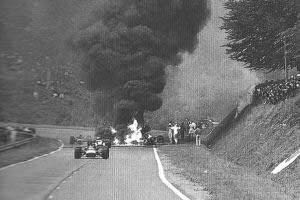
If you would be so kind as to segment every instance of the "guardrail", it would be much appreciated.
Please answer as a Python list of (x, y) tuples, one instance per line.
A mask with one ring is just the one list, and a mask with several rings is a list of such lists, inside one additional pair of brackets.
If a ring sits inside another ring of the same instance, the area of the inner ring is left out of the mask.
[(0, 122), (0, 125), (8, 126), (6, 125), (13, 126), (25, 126), (35, 128), (43, 128), (60, 129), (74, 129), (81, 130), (94, 131), (95, 129), (95, 127), (87, 127), (71, 126), (66, 126), (50, 125), (45, 125), (29, 124), (25, 124), (9, 122)]
[(222, 137), (222, 133), (223, 135), (229, 127), (230, 123), (231, 125), (235, 119), (237, 111), (237, 108), (234, 108), (220, 123), (218, 126), (211, 130), (211, 131), (206, 137), (201, 140), (201, 143), (206, 144), (204, 145), (209, 146), (213, 144), (217, 140), (221, 137)]
[(30, 142), (34, 139), (35, 139), (36, 135), (35, 134), (31, 134), (23, 132), (19, 132), (16, 134), (21, 134), (29, 136), (31, 138), (27, 138), (20, 141), (18, 141), (4, 145), (1, 145), (0, 148), (0, 152), (5, 151), (9, 149), (10, 149), (26, 144)]

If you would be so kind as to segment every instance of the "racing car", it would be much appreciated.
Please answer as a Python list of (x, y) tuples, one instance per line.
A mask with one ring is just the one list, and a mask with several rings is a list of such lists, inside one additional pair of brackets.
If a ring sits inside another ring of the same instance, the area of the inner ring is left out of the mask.
[(86, 142), (92, 139), (88, 136), (87, 138), (86, 136), (86, 138), (81, 135), (80, 135), (76, 137), (74, 136), (70, 136), (70, 138), (69, 143), (73, 145), (73, 144), (77, 144), (82, 145), (84, 141), (85, 142)]
[(100, 139), (110, 148), (113, 140), (114, 138), (114, 136), (112, 132), (111, 128), (105, 127), (97, 127), (95, 133), (95, 137), (96, 137)]
[(75, 159), (79, 159), (83, 157), (90, 158), (100, 157), (104, 159), (108, 159), (109, 157), (109, 148), (107, 144), (101, 140), (95, 140), (93, 141), (89, 141), (86, 146), (75, 147), (74, 153), (74, 157)]

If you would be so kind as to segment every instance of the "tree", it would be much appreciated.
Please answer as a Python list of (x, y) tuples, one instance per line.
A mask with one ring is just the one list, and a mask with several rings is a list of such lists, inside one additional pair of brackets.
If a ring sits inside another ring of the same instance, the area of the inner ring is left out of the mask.
[[(298, 13), (298, 18), (295, 33), (296, 31), (296, 58), (297, 66), (297, 70), (300, 71), (300, 13)], [(297, 10), (300, 10), (300, 3), (298, 2), (297, 6)]]
[[(229, 42), (225, 45), (227, 48), (227, 52), (230, 56), (231, 59), (244, 62), (246, 67), (255, 70), (262, 70), (271, 71), (284, 69), (284, 55), (283, 40), (287, 35), (288, 33), (295, 32), (293, 27), (296, 27), (297, 17), (296, 0), (229, 0), (224, 5), (229, 11), (223, 19), (223, 24), (220, 28), (226, 31)], [(291, 51), (287, 55), (287, 61), (291, 68), (296, 67), (296, 57), (292, 50), (296, 48), (294, 42), (289, 42), (290, 46), (288, 47)], [(290, 34), (293, 36), (288, 38), (289, 41), (295, 41), (296, 34)]]
[[(289, 67), (290, 66), (297, 66), (297, 57), (296, 38), (296, 24), (295, 26), (284, 31), (280, 33), (279, 33), (278, 37), (279, 36), (275, 42), (275, 46), (276, 45), (278, 49), (277, 51), (279, 52), (283, 52), (284, 54), (284, 64), (286, 68), (286, 71)], [(286, 72), (286, 79), (288, 78)]]

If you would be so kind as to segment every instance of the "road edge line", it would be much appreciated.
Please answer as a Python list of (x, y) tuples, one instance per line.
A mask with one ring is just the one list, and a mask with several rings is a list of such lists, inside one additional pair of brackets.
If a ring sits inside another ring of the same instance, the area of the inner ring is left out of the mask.
[(21, 164), (27, 163), (40, 158), (56, 153), (62, 150), (64, 146), (64, 142), (63, 144), (62, 140), (58, 140), (61, 144), (59, 148), (55, 150), (45, 154), (38, 156), (32, 158), (28, 160), (19, 162), (17, 163), (11, 164), (7, 166), (5, 166), (1, 168), (0, 167), (0, 171), (2, 171), (8, 168)]
[(75, 172), (77, 172), (86, 165), (89, 163), (87, 162), (84, 163), (75, 169), (73, 170), (66, 176), (62, 179), (47, 192), (43, 199), (45, 200), (49, 199), (49, 198), (51, 195), (57, 188), (58, 187), (67, 179), (75, 174)]
[(159, 174), (159, 177), (164, 184), (170, 189), (178, 196), (183, 200), (189, 200), (191, 199), (186, 196), (175, 187), (167, 180), (165, 176), (163, 167), (157, 152), (157, 148), (153, 147), (153, 151), (154, 151), (155, 158), (157, 162)]

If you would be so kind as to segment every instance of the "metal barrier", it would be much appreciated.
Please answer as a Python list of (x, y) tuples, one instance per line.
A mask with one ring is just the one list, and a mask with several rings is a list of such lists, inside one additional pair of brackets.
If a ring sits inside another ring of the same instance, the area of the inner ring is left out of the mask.
[(1, 145), (0, 148), (0, 152), (10, 149), (21, 146), (22, 145), (26, 144), (30, 142), (34, 139), (35, 139), (36, 135), (34, 134), (27, 133), (23, 132), (19, 132), (16, 134), (21, 134), (31, 137), (29, 138), (23, 139), (23, 140), (11, 143), (5, 145)]
[(211, 130), (211, 132), (200, 142), (202, 143), (206, 145), (206, 146), (210, 146), (211, 145), (225, 133), (227, 128), (232, 124), (235, 119), (237, 111), (237, 108), (234, 108), (220, 123), (218, 126)]
[(45, 128), (49, 129), (47, 128), (56, 129), (72, 129), (81, 130), (94, 131), (95, 129), (95, 127), (86, 127), (70, 126), (65, 126), (53, 125), (31, 124), (25, 124), (9, 122), (0, 122), (0, 127), (1, 125), (4, 126), (25, 126), (35, 128)]

